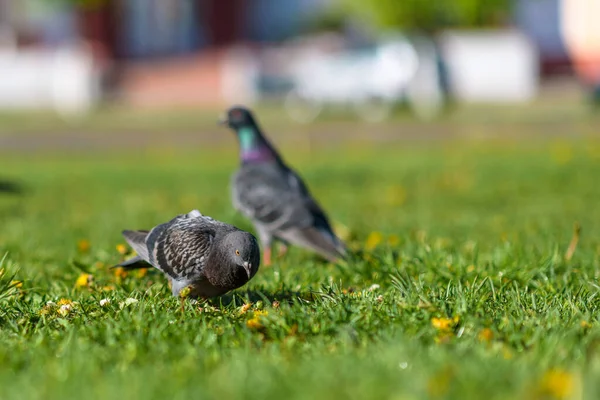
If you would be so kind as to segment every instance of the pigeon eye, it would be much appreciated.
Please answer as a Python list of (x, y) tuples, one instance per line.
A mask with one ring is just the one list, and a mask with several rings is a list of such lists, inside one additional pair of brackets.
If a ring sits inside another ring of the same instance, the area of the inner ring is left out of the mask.
[(236, 255), (238, 255), (239, 257), (240, 253), (239, 250), (236, 249), (235, 251)]

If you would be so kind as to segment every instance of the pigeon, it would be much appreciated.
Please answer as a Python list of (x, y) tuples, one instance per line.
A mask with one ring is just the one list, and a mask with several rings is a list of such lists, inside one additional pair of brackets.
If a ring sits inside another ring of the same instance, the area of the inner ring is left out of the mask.
[(287, 165), (274, 147), (263, 134), (249, 109), (237, 106), (229, 109), (220, 121), (235, 131), (239, 142), (241, 165), (231, 178), (231, 194), (233, 206), (252, 221), (264, 251), (263, 258), (264, 265), (271, 265), (271, 247), (274, 240), (278, 240), (282, 245), (281, 256), (286, 252), (288, 243), (316, 252), (330, 261), (334, 261), (346, 257), (347, 252), (345, 244), (335, 235), (324, 211), (312, 195), (299, 175)]
[(115, 266), (127, 269), (147, 268), (149, 264), (163, 272), (168, 279), (174, 296), (179, 296), (185, 288), (186, 297), (207, 299), (218, 296), (244, 285), (257, 273), (260, 263), (260, 250), (256, 238), (251, 234), (235, 227), (203, 215), (197, 209), (185, 214), (179, 215), (168, 222), (158, 225), (149, 231), (141, 230), (126, 230), (122, 232), (125, 239), (136, 252), (136, 256)]

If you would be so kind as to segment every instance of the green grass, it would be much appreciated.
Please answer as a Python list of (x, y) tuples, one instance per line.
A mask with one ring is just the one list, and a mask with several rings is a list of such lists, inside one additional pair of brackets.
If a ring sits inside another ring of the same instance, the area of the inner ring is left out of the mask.
[[(4, 275), (0, 279), (0, 399), (108, 398), (385, 399), (507, 399), (582, 398), (598, 398), (600, 366), (600, 322), (599, 317), (600, 223), (600, 141), (585, 139), (558, 142), (539, 139), (532, 141), (433, 142), (331, 149), (297, 153), (288, 145), (283, 151), (304, 176), (333, 219), (349, 228), (349, 244), (359, 254), (347, 263), (329, 264), (297, 248), (270, 267), (263, 267), (248, 285), (231, 294), (202, 305), (187, 304), (183, 313), (159, 273), (118, 278), (106, 268), (122, 259), (116, 249), (122, 228), (149, 228), (191, 208), (251, 230), (247, 221), (230, 208), (227, 180), (236, 162), (236, 150), (181, 150), (42, 155), (38, 153), (2, 154), (0, 178), (22, 182), (23, 195), (0, 194), (0, 253)], [(571, 260), (564, 259), (576, 221), (582, 225), (582, 236)], [(77, 302), (65, 316), (45, 304), (63, 298)], [(81, 273), (93, 274), (91, 288), (74, 288)], [(105, 298), (111, 302), (103, 307), (98, 303)], [(243, 314), (243, 303), (253, 303)], [(22, 280), (21, 288), (9, 283)], [(89, 241), (89, 249), (77, 245)], [(128, 297), (139, 301), (126, 305)]]

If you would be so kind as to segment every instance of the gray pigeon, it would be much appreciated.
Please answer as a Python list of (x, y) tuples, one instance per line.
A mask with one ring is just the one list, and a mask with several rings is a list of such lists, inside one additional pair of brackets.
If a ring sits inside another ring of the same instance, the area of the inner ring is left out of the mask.
[(231, 179), (232, 199), (234, 207), (252, 220), (264, 250), (263, 263), (268, 266), (271, 262), (271, 245), (275, 238), (283, 244), (284, 253), (288, 242), (313, 251), (332, 261), (346, 256), (346, 246), (334, 233), (324, 212), (307, 188), (300, 176), (286, 164), (270, 142), (265, 137), (248, 109), (241, 107), (234, 107), (229, 109), (221, 122), (227, 125), (236, 132), (240, 146), (241, 166)]
[(195, 210), (188, 213), (180, 215), (168, 222), (157, 226), (149, 231), (136, 231), (126, 230), (122, 232), (126, 240), (137, 253), (137, 256), (118, 265), (127, 269), (146, 268), (148, 263), (164, 273), (170, 282), (173, 295), (177, 296), (182, 289), (189, 287), (190, 291), (188, 296), (194, 298), (212, 298), (245, 285), (256, 273), (260, 264), (260, 252), (258, 244), (254, 236), (233, 226), (202, 215), (199, 211)]

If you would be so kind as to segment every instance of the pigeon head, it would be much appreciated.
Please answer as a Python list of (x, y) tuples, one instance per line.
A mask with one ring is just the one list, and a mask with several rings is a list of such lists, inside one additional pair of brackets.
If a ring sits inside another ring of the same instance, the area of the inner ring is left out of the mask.
[(240, 145), (242, 163), (250, 163), (271, 162), (280, 158), (270, 142), (263, 135), (250, 110), (240, 106), (234, 106), (228, 110), (220, 120), (221, 124), (226, 125), (235, 131)]
[(247, 127), (253, 127), (256, 125), (251, 111), (244, 107), (240, 106), (234, 106), (227, 110), (223, 117), (220, 119), (220, 123), (228, 126), (236, 131), (242, 128)]
[(252, 234), (244, 231), (234, 231), (228, 233), (214, 243), (219, 261), (213, 264), (217, 268), (213, 272), (210, 268), (206, 270), (207, 277), (211, 283), (221, 286), (238, 287), (250, 280), (257, 273), (260, 263), (260, 252), (257, 240)]

